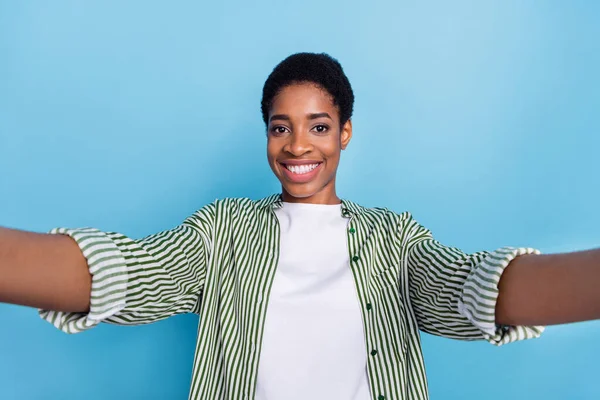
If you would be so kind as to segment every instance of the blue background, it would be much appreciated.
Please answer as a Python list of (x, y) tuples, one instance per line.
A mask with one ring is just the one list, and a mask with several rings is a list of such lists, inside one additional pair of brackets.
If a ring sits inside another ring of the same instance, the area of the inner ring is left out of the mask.
[[(2, 225), (43, 232), (55, 226), (92, 226), (140, 237), (174, 226), (195, 210), (218, 197), (235, 196), (261, 197), (279, 190), (266, 162), (264, 127), (258, 110), (262, 85), (270, 70), (287, 55), (299, 51), (326, 51), (340, 59), (355, 89), (354, 139), (341, 159), (338, 194), (368, 206), (386, 206), (399, 212), (409, 210), (443, 242), (472, 252), (507, 245), (536, 247), (547, 253), (598, 247), (600, 243), (599, 183), (600, 113), (600, 4), (591, 1), (405, 2), (392, 1), (194, 1), (0, 2), (0, 221)], [(38, 318), (34, 309), (0, 304), (0, 399), (185, 399), (188, 393), (198, 317), (187, 315), (143, 327), (102, 326), (84, 334), (67, 336)], [(547, 328), (544, 338), (497, 348), (485, 343), (466, 343), (422, 335), (432, 399), (600, 399), (598, 376), (600, 321)]]

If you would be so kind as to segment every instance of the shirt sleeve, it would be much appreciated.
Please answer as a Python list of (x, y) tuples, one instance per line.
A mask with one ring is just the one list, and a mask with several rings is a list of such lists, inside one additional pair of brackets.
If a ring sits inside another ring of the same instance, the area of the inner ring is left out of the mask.
[(158, 233), (139, 240), (133, 240), (121, 234), (110, 232), (104, 232), (91, 228), (75, 229), (55, 228), (49, 233), (68, 235), (76, 241), (87, 261), (92, 280), (90, 308), (88, 313), (61, 312), (48, 310), (38, 310), (41, 317), (66, 333), (77, 333), (95, 326), (101, 322), (124, 325), (148, 324), (178, 314), (190, 312), (198, 313), (206, 274), (206, 268), (211, 246), (214, 215), (213, 206), (206, 206), (173, 229)]
[(530, 248), (503, 247), (490, 252), (486, 251), (468, 254), (457, 248), (444, 245), (434, 239), (430, 231), (416, 222), (408, 212), (405, 217), (402, 239), (406, 247), (405, 258), (409, 284), (409, 297), (421, 330), (435, 335), (462, 340), (476, 340), (483, 339), (495, 345), (501, 345), (520, 340), (539, 337), (544, 330), (543, 326), (500, 326), (495, 323), (495, 310), (499, 292), (498, 286), (502, 273), (512, 260), (521, 255), (528, 254), (541, 254), (538, 250)]

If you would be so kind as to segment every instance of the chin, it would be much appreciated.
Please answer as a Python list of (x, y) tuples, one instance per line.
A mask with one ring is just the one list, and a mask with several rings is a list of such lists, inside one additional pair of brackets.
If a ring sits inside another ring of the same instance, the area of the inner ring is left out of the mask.
[(315, 190), (310, 190), (310, 188), (291, 187), (289, 186), (283, 185), (284, 190), (291, 196), (295, 198), (307, 198), (312, 196), (316, 194), (318, 192)]

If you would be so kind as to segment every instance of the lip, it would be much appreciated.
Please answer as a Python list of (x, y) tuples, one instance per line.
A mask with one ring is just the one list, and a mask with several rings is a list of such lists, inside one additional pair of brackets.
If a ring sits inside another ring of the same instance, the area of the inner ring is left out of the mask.
[(319, 160), (303, 159), (283, 159), (285, 160), (281, 160), (277, 161), (281, 164), (288, 165), (301, 165), (312, 164), (321, 163), (323, 162)]
[[(284, 175), (286, 179), (294, 183), (305, 183), (310, 181), (314, 179), (322, 168), (323, 162), (315, 160), (284, 160), (279, 162)], [(311, 171), (307, 173), (303, 174), (296, 174), (288, 170), (285, 165), (300, 165), (315, 164), (318, 163), (319, 165)]]

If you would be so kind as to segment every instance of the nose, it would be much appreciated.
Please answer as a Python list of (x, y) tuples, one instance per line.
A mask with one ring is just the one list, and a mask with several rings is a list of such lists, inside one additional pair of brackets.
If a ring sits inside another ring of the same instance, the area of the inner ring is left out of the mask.
[(313, 150), (313, 147), (311, 143), (307, 134), (293, 132), (289, 137), (289, 142), (285, 145), (284, 150), (293, 155), (297, 157), (301, 156)]

